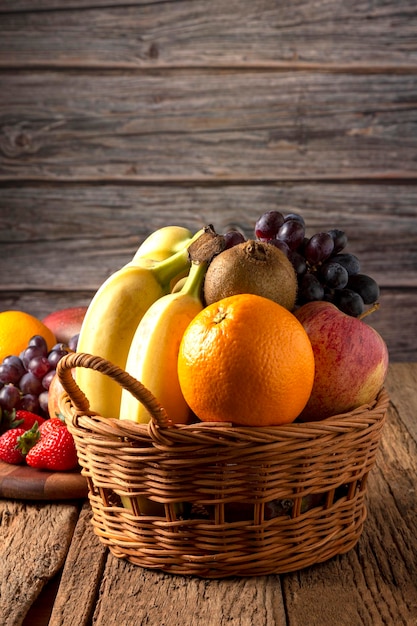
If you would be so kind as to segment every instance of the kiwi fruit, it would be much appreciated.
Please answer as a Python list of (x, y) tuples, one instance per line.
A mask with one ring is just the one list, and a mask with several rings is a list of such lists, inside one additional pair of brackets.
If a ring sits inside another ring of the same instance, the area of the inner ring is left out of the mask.
[(256, 240), (248, 240), (223, 251), (213, 258), (207, 270), (204, 283), (204, 298), (207, 305), (232, 295), (247, 293), (258, 295), (271, 299), (290, 311), (294, 310), (297, 293), (297, 279), (295, 271), (291, 263), (284, 253), (272, 244)]

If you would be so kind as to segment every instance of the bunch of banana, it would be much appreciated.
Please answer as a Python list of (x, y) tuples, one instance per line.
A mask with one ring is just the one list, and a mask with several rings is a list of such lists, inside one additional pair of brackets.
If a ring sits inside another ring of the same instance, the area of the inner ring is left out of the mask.
[[(154, 302), (171, 291), (172, 283), (189, 271), (190, 265), (188, 246), (200, 237), (204, 230), (197, 232), (194, 236), (180, 227), (165, 227), (154, 232), (139, 248), (146, 256), (136, 253), (132, 261), (110, 276), (97, 291), (88, 308), (81, 328), (77, 351), (99, 356), (125, 369), (130, 346), (138, 325), (145, 313)], [(91, 410), (105, 417), (118, 417), (120, 408), (121, 388), (117, 383), (97, 372), (86, 368), (76, 368), (76, 381), (89, 400)], [(152, 260), (162, 250), (163, 260)]]
[[(130, 347), (125, 369), (151, 391), (164, 408), (173, 423), (186, 423), (190, 416), (190, 410), (183, 397), (178, 380), (177, 365), (179, 345), (186, 328), (191, 321), (202, 309), (201, 288), (208, 264), (204, 262), (193, 262), (188, 276), (182, 288), (158, 299), (149, 308), (138, 325)], [(144, 406), (123, 388), (120, 409), (120, 419), (126, 419), (141, 423), (147, 423), (151, 417)]]
[(184, 249), (184, 247), (189, 245), (194, 236), (190, 230), (181, 226), (165, 226), (151, 233), (142, 243), (137, 250), (132, 260), (133, 264), (137, 263), (142, 264), (144, 259), (150, 259), (156, 261), (161, 261)]

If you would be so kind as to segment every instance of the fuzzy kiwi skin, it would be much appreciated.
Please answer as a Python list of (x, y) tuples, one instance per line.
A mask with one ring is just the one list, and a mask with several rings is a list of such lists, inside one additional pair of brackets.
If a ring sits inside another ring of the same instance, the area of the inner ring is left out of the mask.
[(242, 293), (249, 293), (259, 295), (273, 300), (290, 311), (294, 310), (297, 293), (297, 279), (295, 271), (291, 263), (284, 253), (273, 245), (255, 240), (249, 240), (225, 250), (213, 258), (207, 270), (204, 285), (204, 300), (207, 305), (218, 301), (229, 296)]

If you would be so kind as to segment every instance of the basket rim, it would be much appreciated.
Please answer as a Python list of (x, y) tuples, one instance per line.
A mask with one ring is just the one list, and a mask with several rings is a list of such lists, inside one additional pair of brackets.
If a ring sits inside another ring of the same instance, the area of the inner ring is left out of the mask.
[(373, 402), (359, 407), (351, 411), (312, 422), (294, 422), (290, 424), (271, 426), (240, 426), (227, 422), (205, 422), (199, 421), (188, 424), (171, 424), (164, 426), (158, 425), (152, 418), (147, 425), (131, 421), (105, 417), (93, 412), (83, 412), (74, 407), (69, 395), (64, 392), (60, 399), (59, 405), (67, 423), (78, 433), (89, 431), (105, 437), (110, 436), (129, 438), (150, 438), (154, 441), (166, 445), (175, 441), (195, 437), (195, 441), (208, 441), (212, 443), (214, 438), (220, 444), (229, 445), (231, 439), (237, 438), (241, 442), (246, 441), (253, 444), (272, 443), (278, 439), (290, 439), (309, 440), (356, 431), (365, 431), (374, 425), (383, 422), (389, 403), (389, 396), (384, 386)]

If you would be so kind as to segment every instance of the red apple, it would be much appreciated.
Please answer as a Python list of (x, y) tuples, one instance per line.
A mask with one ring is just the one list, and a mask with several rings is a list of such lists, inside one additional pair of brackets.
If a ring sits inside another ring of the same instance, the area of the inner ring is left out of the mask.
[(87, 306), (78, 306), (61, 309), (53, 312), (46, 316), (42, 321), (54, 334), (58, 342), (68, 343), (71, 338), (79, 333), (85, 314), (87, 310)]
[[(59, 379), (57, 374), (55, 374), (52, 379), (48, 392), (48, 413), (50, 418), (54, 417), (58, 417), (62, 415), (60, 404), (62, 396), (66, 393)], [(75, 379), (75, 367), (71, 372), (74, 379)]]
[(48, 409), (49, 417), (51, 418), (60, 416), (61, 412), (59, 406), (59, 401), (61, 397), (65, 391), (56, 373), (52, 379), (48, 392)]
[(311, 342), (315, 358), (315, 375), (312, 392), (308, 402), (300, 416), (302, 421), (315, 421), (334, 415), (350, 411), (374, 400), (384, 383), (388, 367), (388, 349), (382, 337), (370, 326), (358, 318), (347, 315), (331, 303), (323, 301), (306, 303), (294, 313), (306, 330)]

